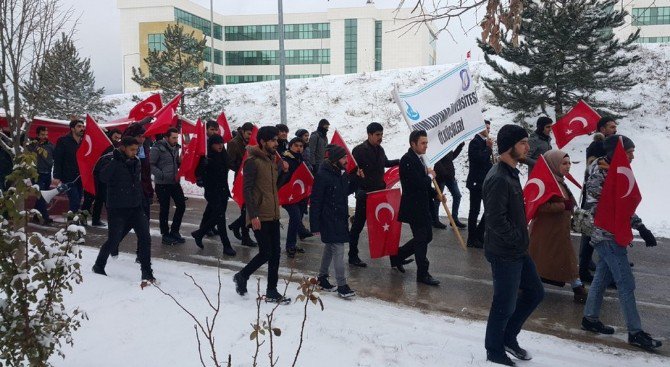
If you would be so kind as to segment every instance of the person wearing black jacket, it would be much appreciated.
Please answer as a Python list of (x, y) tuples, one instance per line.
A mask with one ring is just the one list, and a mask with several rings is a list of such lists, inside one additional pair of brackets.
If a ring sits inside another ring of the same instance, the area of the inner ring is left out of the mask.
[(275, 127), (279, 130), (278, 141), (277, 151), (280, 155), (280, 156), (289, 149), (289, 144), (288, 137), (289, 129), (287, 125), (283, 124), (277, 124)]
[[(463, 141), (457, 148), (447, 154), (435, 164), (434, 169), (436, 176), (436, 181), (439, 188), (443, 191), (446, 186), (452, 196), (452, 215), (455, 223), (458, 228), (466, 228), (467, 226), (461, 222), (458, 217), (460, 202), (462, 196), (459, 189), (457, 181), (455, 177), (455, 169), (453, 161), (458, 157), (462, 150), (465, 144)], [(433, 203), (431, 214), (434, 228), (445, 229), (447, 226), (439, 221), (439, 210), (440, 202), (436, 200)]]
[[(234, 178), (238, 173), (238, 172), (243, 166), (243, 160), (247, 146), (254, 129), (254, 125), (250, 122), (245, 122), (238, 130), (236, 135), (227, 145), (227, 151), (229, 159), (229, 167), (234, 173)], [(246, 217), (246, 205), (242, 205), (240, 212), (240, 216), (228, 226), (228, 227), (236, 238), (240, 240), (243, 246), (255, 247), (258, 244), (250, 238), (248, 227), (244, 225)]]
[(504, 125), (496, 138), (501, 161), (493, 166), (484, 179), (483, 189), (486, 223), (484, 246), (486, 258), (491, 265), (493, 281), (493, 297), (486, 330), (485, 347), (487, 351), (487, 360), (509, 366), (515, 365), (507, 355), (506, 351), (522, 361), (531, 359), (530, 354), (518, 345), (517, 337), (525, 321), (540, 303), (544, 296), (544, 289), (534, 263), (528, 252), (529, 240), (522, 187), (519, 180), (518, 164), (525, 159), (529, 151), (528, 134), (522, 127), (515, 125)]
[[(294, 258), (296, 253), (303, 253), (306, 251), (297, 245), (297, 239), (298, 235), (302, 239), (312, 236), (309, 230), (306, 229), (302, 223), (303, 213), (303, 202), (282, 206), (289, 215), (289, 222), (287, 231), (285, 248), (289, 258)], [(302, 155), (304, 143), (302, 138), (296, 137), (289, 142), (289, 149), (282, 154), (282, 158), (288, 165), (288, 171), (280, 173), (277, 187), (280, 188), (289, 182), (294, 173), (303, 162), (303, 157)]]
[(59, 138), (54, 149), (54, 163), (53, 184), (57, 186), (61, 183), (71, 183), (69, 190), (67, 192), (69, 203), (69, 210), (74, 213), (80, 209), (83, 192), (76, 155), (78, 149), (85, 132), (84, 123), (80, 120), (72, 120), (69, 125), (70, 129), (70, 133)]
[[(220, 128), (218, 122), (213, 120), (208, 120), (205, 126), (207, 139), (215, 135), (220, 135)], [(211, 206), (207, 205), (204, 212), (203, 212), (199, 228), (204, 227), (205, 223), (209, 221), (212, 215)], [(219, 234), (219, 231), (215, 225), (207, 232), (203, 235), (209, 237)], [(196, 175), (198, 182), (196, 182), (198, 186), (204, 185), (204, 183), (200, 180), (200, 176)], [(229, 166), (229, 161), (225, 163)], [(225, 228), (221, 229), (225, 231)]]
[(492, 153), (493, 141), (489, 138), (490, 126), (490, 122), (485, 120), (486, 129), (479, 133), (470, 141), (468, 149), (469, 166), (469, 170), (466, 182), (466, 186), (469, 190), (470, 194), (470, 205), (468, 217), (468, 238), (467, 243), (468, 247), (483, 248), (483, 243), (485, 224), (485, 215), (483, 215), (479, 224), (477, 224), (481, 206), (482, 198), (482, 185), (487, 174), (492, 166)]
[(435, 199), (442, 200), (432, 185), (432, 181), (436, 173), (425, 165), (422, 156), (426, 152), (428, 144), (427, 134), (425, 130), (416, 130), (411, 132), (409, 140), (410, 147), (400, 160), (400, 180), (402, 188), (402, 194), (398, 217), (398, 221), (408, 223), (412, 232), (413, 238), (399, 248), (397, 256), (390, 256), (391, 266), (404, 273), (404, 265), (410, 262), (406, 259), (414, 254), (417, 265), (417, 282), (433, 286), (441, 284), (429, 274), (429, 262), (427, 258), (427, 246), (432, 241), (431, 216), (432, 204)]
[(124, 137), (119, 148), (113, 151), (113, 158), (101, 173), (100, 179), (107, 187), (107, 207), (109, 224), (107, 241), (102, 245), (95, 263), (92, 269), (95, 274), (106, 275), (105, 268), (109, 255), (114, 252), (118, 252), (118, 246), (130, 229), (133, 229), (137, 236), (139, 245), (138, 258), (141, 268), (143, 285), (146, 281), (152, 284), (155, 280), (151, 266), (151, 238), (149, 230), (149, 222), (145, 215), (142, 207), (143, 195), (141, 180), (141, 165), (139, 160), (136, 156), (139, 146), (137, 140), (131, 137)]
[(386, 187), (384, 180), (385, 167), (391, 167), (399, 165), (399, 160), (390, 160), (386, 157), (385, 152), (381, 145), (383, 137), (383, 128), (381, 124), (374, 122), (367, 125), (367, 140), (357, 146), (352, 150), (352, 154), (363, 174), (358, 178), (359, 184), (359, 188), (356, 194), (356, 206), (353, 221), (350, 232), (349, 264), (361, 267), (368, 266), (359, 257), (358, 243), (360, 234), (364, 227), (366, 220), (366, 207), (367, 193), (374, 191), (385, 189)]
[(223, 253), (229, 256), (235, 256), (236, 252), (232, 247), (226, 231), (226, 219), (225, 215), (230, 194), (228, 183), (228, 157), (224, 147), (223, 138), (219, 135), (212, 135), (208, 140), (208, 152), (206, 157), (202, 157), (196, 170), (196, 176), (203, 178), (204, 182), (205, 198), (207, 202), (207, 206), (205, 210), (209, 215), (206, 221), (200, 225), (199, 229), (191, 233), (198, 247), (203, 248), (202, 240), (205, 234), (217, 225), (223, 249)]

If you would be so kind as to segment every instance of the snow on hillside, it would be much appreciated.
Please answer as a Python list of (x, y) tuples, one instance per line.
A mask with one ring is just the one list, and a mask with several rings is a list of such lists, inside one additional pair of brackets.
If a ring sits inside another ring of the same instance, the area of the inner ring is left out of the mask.
[[(292, 132), (302, 127), (312, 131), (321, 118), (329, 119), (332, 130), (338, 129), (351, 148), (366, 138), (365, 128), (369, 122), (378, 121), (385, 125), (385, 149), (389, 158), (399, 158), (407, 149), (408, 130), (390, 93), (396, 83), (401, 90), (413, 88), (423, 84), (453, 67), (455, 65), (436, 65), (436, 66), (307, 79), (287, 80), (287, 107), (288, 125)], [(624, 93), (605, 93), (602, 97), (631, 103), (640, 102), (642, 106), (619, 120), (619, 132), (633, 138), (637, 146), (633, 167), (644, 198), (637, 212), (657, 235), (670, 237), (670, 221), (662, 208), (670, 207), (670, 200), (664, 191), (664, 184), (670, 181), (670, 172), (667, 168), (670, 156), (666, 147), (670, 146), (670, 56), (670, 45), (641, 45), (643, 60), (624, 71), (633, 74), (641, 83)], [(231, 102), (226, 108), (226, 113), (236, 126), (245, 121), (251, 121), (266, 125), (279, 123), (279, 83), (274, 81), (260, 83), (229, 85), (217, 87), (212, 98), (227, 98)], [(491, 104), (492, 95), (479, 81), (481, 75), (492, 77), (493, 73), (484, 62), (471, 64), (474, 81), (478, 84), (481, 106), (485, 116), (493, 122), (492, 129), (493, 135), (502, 125), (513, 122), (514, 113)], [(573, 141), (566, 149), (576, 163), (571, 171), (578, 179), (584, 170), (585, 150), (591, 138), (582, 137)], [(467, 172), (467, 151), (456, 159), (457, 172), (463, 197), (459, 217), (467, 217), (468, 205), (468, 192), (464, 183)], [(110, 118), (123, 117), (134, 104), (130, 95), (114, 95), (107, 97), (119, 103), (118, 114)], [(190, 186), (187, 191), (197, 194), (200, 190)], [(573, 186), (573, 191), (578, 197), (579, 191)], [(534, 119), (528, 122), (534, 125)]]

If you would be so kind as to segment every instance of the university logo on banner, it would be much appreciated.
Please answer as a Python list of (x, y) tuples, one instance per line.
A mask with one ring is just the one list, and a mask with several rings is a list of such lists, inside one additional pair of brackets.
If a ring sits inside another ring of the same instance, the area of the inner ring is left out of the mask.
[(423, 86), (413, 91), (399, 91), (394, 88), (394, 97), (410, 130), (427, 130), (429, 143), (426, 158), (429, 165), (433, 165), (462, 142), (485, 129), (484, 119), (480, 107), (475, 85), (466, 62), (445, 73)]

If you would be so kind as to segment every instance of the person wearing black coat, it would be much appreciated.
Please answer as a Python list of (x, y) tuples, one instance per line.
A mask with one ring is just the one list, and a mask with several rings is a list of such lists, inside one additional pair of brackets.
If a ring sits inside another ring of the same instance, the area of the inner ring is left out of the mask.
[[(286, 210), (289, 215), (289, 222), (287, 231), (285, 248), (289, 258), (294, 258), (296, 253), (303, 253), (306, 251), (297, 245), (297, 239), (299, 235), (301, 240), (312, 236), (309, 230), (306, 229), (302, 222), (304, 213), (303, 208), (306, 204), (307, 199), (297, 203), (281, 206)], [(280, 173), (277, 187), (280, 188), (289, 183), (294, 173), (303, 162), (303, 155), (302, 155), (304, 144), (302, 138), (296, 137), (288, 143), (288, 150), (281, 154), (282, 158), (288, 165), (288, 171)]]
[(326, 158), (319, 167), (310, 198), (311, 204), (309, 213), (310, 217), (310, 227), (313, 233), (320, 234), (324, 247), (320, 270), (318, 276), (319, 286), (326, 291), (334, 291), (335, 287), (328, 281), (330, 265), (333, 261), (339, 295), (346, 298), (354, 296), (355, 292), (347, 286), (344, 262), (344, 247), (349, 238), (349, 225), (348, 196), (356, 190), (356, 180), (351, 180), (346, 173), (347, 158), (345, 150), (341, 147), (334, 145), (328, 145), (325, 154)]
[(224, 145), (223, 138), (219, 135), (212, 135), (208, 140), (208, 152), (206, 157), (202, 157), (196, 170), (196, 176), (202, 177), (204, 182), (205, 198), (207, 202), (207, 206), (205, 210), (209, 215), (204, 223), (201, 223), (199, 229), (191, 233), (198, 247), (203, 248), (202, 240), (205, 234), (217, 226), (223, 249), (224, 254), (231, 256), (235, 256), (236, 252), (232, 247), (226, 231), (226, 219), (225, 215), (230, 194), (228, 183), (228, 157)]
[[(461, 223), (458, 217), (460, 202), (462, 196), (455, 175), (455, 171), (454, 160), (458, 157), (462, 150), (465, 144), (463, 141), (457, 148), (451, 151), (436, 163), (434, 167), (434, 170), (436, 174), (436, 181), (439, 188), (443, 191), (445, 187), (448, 189), (452, 197), (452, 215), (455, 223), (458, 228), (466, 228), (465, 224)], [(445, 229), (447, 226), (439, 221), (439, 211), (440, 201), (433, 201), (432, 219), (434, 228)]]
[(493, 143), (489, 136), (490, 126), (490, 122), (485, 120), (486, 129), (479, 133), (470, 141), (468, 149), (469, 166), (469, 170), (466, 182), (466, 186), (469, 190), (470, 194), (470, 207), (468, 217), (468, 238), (467, 243), (468, 247), (483, 248), (483, 243), (485, 224), (485, 215), (482, 216), (482, 220), (477, 224), (482, 202), (482, 185), (487, 174), (492, 166), (492, 149)]
[(76, 155), (78, 149), (85, 132), (84, 123), (80, 120), (74, 120), (69, 123), (70, 133), (59, 138), (56, 144), (53, 155), (54, 161), (53, 184), (58, 186), (61, 182), (65, 184), (71, 183), (67, 194), (69, 201), (69, 210), (74, 213), (80, 209), (83, 192), (82, 183), (79, 174), (79, 170)]
[(540, 303), (544, 296), (544, 289), (534, 263), (528, 252), (529, 238), (522, 187), (519, 180), (518, 164), (525, 159), (529, 152), (528, 135), (525, 129), (517, 125), (504, 125), (496, 138), (501, 161), (488, 172), (483, 184), (483, 191), (486, 221), (484, 248), (487, 261), (491, 264), (493, 283), (493, 297), (487, 324), (485, 342), (488, 360), (493, 362), (510, 366), (514, 365), (506, 352), (522, 360), (532, 359), (527, 351), (519, 346), (517, 338), (525, 321)]
[(101, 172), (100, 179), (107, 187), (108, 239), (102, 246), (92, 270), (97, 274), (106, 275), (105, 268), (109, 256), (113, 253), (118, 253), (118, 246), (130, 229), (134, 230), (138, 238), (138, 258), (141, 268), (143, 282), (154, 282), (155, 280), (151, 266), (151, 238), (149, 230), (149, 222), (145, 215), (142, 204), (144, 197), (141, 181), (141, 164), (136, 155), (139, 147), (138, 141), (131, 137), (123, 137), (120, 147), (112, 152), (113, 156), (108, 165)]
[(403, 265), (407, 263), (406, 258), (414, 255), (417, 263), (417, 282), (433, 286), (437, 286), (440, 282), (432, 277), (429, 273), (429, 261), (427, 257), (427, 246), (432, 240), (432, 231), (431, 227), (432, 219), (431, 213), (433, 200), (440, 199), (437, 192), (432, 186), (432, 181), (435, 176), (435, 172), (424, 164), (422, 156), (426, 152), (428, 144), (427, 134), (425, 130), (415, 130), (410, 133), (410, 147), (400, 160), (400, 168), (399, 172), (402, 189), (402, 193), (398, 217), (399, 222), (409, 223), (412, 232), (413, 238), (399, 248), (397, 256), (390, 256), (391, 266), (404, 273)]
[(360, 234), (365, 226), (366, 218), (366, 209), (367, 193), (374, 191), (385, 189), (386, 187), (384, 180), (385, 167), (393, 167), (398, 165), (398, 160), (389, 160), (386, 155), (384, 150), (381, 146), (383, 135), (383, 128), (381, 124), (374, 122), (367, 125), (367, 140), (357, 146), (352, 150), (352, 154), (358, 166), (363, 172), (363, 176), (357, 179), (359, 182), (359, 189), (356, 193), (356, 203), (355, 212), (350, 233), (349, 260), (349, 264), (361, 267), (368, 265), (362, 261), (359, 256), (358, 243)]

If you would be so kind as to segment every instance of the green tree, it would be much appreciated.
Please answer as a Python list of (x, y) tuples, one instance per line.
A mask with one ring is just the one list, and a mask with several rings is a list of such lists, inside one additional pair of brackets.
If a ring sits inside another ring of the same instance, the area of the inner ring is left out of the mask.
[(495, 96), (494, 103), (518, 113), (516, 118), (522, 121), (524, 117), (541, 111), (546, 114), (548, 107), (553, 107), (556, 117), (560, 117), (581, 98), (595, 108), (607, 109), (614, 113), (631, 110), (640, 106), (596, 98), (597, 92), (626, 90), (637, 83), (635, 79), (620, 69), (639, 60), (634, 42), (639, 37), (639, 31), (622, 41), (616, 39), (612, 30), (623, 25), (626, 12), (616, 10), (617, 0), (552, 0), (541, 2), (525, 1), (521, 24), (519, 45), (515, 46), (508, 40), (503, 40), (502, 47), (497, 57), (491, 57), (496, 53), (492, 47), (481, 42), (479, 44), (485, 53), (485, 60), (499, 76), (498, 78), (483, 78), (485, 85)]

